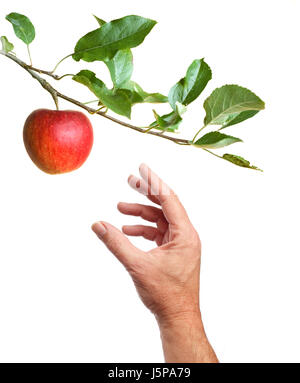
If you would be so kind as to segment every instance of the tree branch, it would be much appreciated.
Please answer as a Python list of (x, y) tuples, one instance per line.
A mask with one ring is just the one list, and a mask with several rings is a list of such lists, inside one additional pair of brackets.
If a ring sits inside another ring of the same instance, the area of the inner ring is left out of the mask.
[(125, 127), (129, 128), (138, 132), (156, 136), (166, 139), (178, 144), (183, 145), (191, 145), (190, 140), (172, 137), (171, 136), (163, 135), (162, 132), (156, 132), (148, 129), (144, 129), (122, 121), (96, 109), (91, 108), (77, 100), (63, 94), (58, 91), (43, 78), (37, 73), (48, 75), (54, 79), (59, 80), (62, 76), (55, 75), (53, 72), (42, 70), (28, 65), (24, 62), (15, 56), (9, 53), (0, 50), (0, 54), (5, 56), (15, 62), (24, 69), (35, 79), (39, 82), (42, 87), (50, 93), (54, 101), (57, 108), (58, 108), (58, 98), (63, 99), (83, 109), (92, 114), (97, 114), (105, 118)]
[(36, 68), (32, 66), (27, 66), (28, 68), (29, 69), (33, 71), (38, 72), (38, 73), (47, 75), (51, 77), (56, 80), (59, 80), (60, 78), (61, 77), (57, 75), (50, 71), (43, 70)]

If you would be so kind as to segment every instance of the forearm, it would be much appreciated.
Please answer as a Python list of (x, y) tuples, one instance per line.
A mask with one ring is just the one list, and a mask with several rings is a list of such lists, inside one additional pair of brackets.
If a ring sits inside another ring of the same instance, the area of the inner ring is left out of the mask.
[(170, 320), (158, 320), (161, 336), (165, 360), (168, 363), (216, 363), (219, 361), (206, 336), (203, 325), (200, 312), (198, 313), (186, 314), (178, 318), (174, 318)]

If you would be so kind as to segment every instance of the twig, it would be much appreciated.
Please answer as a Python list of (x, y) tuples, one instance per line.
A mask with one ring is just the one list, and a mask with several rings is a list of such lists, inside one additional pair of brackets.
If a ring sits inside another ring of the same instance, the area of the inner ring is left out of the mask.
[(58, 80), (63, 76), (59, 76), (50, 71), (42, 70), (32, 66), (27, 66), (27, 68), (38, 73), (47, 75), (51, 77), (56, 80)]
[[(104, 112), (89, 107), (83, 103), (59, 92), (43, 78), (36, 73), (47, 75), (57, 80), (64, 76), (58, 76), (49, 71), (42, 70), (28, 65), (24, 62), (15, 56), (9, 53), (0, 50), (0, 54), (5, 56), (15, 62), (24, 69), (35, 79), (40, 83), (42, 87), (50, 93), (58, 110), (58, 98), (63, 99), (87, 111), (92, 114), (97, 114), (118, 124), (141, 133), (145, 133), (147, 129), (144, 129), (122, 121), (118, 119), (108, 115)], [(157, 136), (171, 141), (178, 144), (191, 145), (190, 140), (172, 137), (171, 136), (163, 135), (159, 132), (155, 132), (151, 130), (146, 134)]]

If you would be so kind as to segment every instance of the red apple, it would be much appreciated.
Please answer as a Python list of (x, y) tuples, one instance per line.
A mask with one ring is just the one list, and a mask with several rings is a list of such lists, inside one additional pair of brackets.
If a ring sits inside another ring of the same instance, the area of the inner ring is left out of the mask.
[(42, 109), (38, 109), (31, 113), (28, 117), (24, 125), (23, 136), (25, 147), (32, 161), (43, 171), (50, 174), (56, 174), (70, 172), (80, 167), (86, 160), (91, 150), (93, 143), (93, 131), (92, 126), (88, 118), (82, 113), (77, 111), (67, 110), (62, 111)]

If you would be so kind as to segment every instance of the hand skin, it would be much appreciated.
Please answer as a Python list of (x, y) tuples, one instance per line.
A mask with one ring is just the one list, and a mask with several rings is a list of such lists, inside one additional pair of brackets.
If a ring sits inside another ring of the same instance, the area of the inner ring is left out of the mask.
[[(199, 302), (199, 290), (201, 247), (199, 236), (190, 221), (185, 210), (174, 192), (153, 172), (146, 165), (142, 164), (140, 170), (141, 179), (131, 175), (128, 180), (130, 186), (134, 189), (147, 196), (150, 201), (158, 205), (158, 207), (131, 203), (120, 202), (117, 207), (122, 214), (140, 217), (155, 224), (157, 227), (141, 225), (123, 226), (123, 233), (109, 223), (101, 221), (94, 224), (92, 229), (108, 248), (126, 268), (133, 280), (140, 297), (145, 305), (156, 317), (160, 330), (165, 359), (169, 363), (216, 363), (218, 360), (206, 336), (201, 317)], [(157, 247), (149, 251), (145, 252), (135, 247), (124, 234), (131, 236), (141, 236), (156, 243)]]

